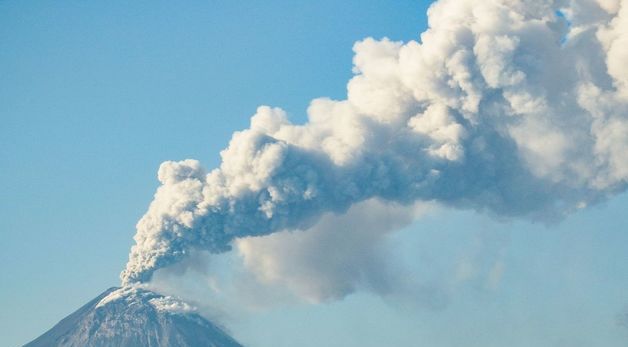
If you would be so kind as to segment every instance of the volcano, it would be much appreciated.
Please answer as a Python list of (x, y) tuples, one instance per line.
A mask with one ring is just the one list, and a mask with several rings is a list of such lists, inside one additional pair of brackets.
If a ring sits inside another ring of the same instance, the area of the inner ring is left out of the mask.
[(61, 321), (48, 331), (23, 347), (171, 347), (243, 347), (216, 325), (199, 315), (194, 307), (174, 297), (161, 295), (151, 291), (137, 287), (115, 287), (109, 289)]

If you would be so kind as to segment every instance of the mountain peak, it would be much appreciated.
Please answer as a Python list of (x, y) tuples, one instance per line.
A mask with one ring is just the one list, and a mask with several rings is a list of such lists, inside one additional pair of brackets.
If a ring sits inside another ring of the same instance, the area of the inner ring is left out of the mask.
[(131, 307), (137, 306), (142, 307), (148, 305), (159, 312), (164, 312), (174, 314), (182, 314), (197, 313), (197, 308), (173, 296), (164, 296), (138, 286), (126, 286), (124, 287), (113, 287), (104, 292), (105, 296), (96, 304), (96, 308), (98, 309), (112, 305), (118, 305), (122, 304)]
[(23, 347), (108, 347), (112, 346), (125, 347), (149, 346), (154, 347), (199, 347), (203, 346), (220, 347), (243, 347), (230, 337), (220, 328), (198, 314), (196, 308), (175, 297), (162, 295), (138, 286), (111, 287), (110, 288), (60, 322), (47, 332)]

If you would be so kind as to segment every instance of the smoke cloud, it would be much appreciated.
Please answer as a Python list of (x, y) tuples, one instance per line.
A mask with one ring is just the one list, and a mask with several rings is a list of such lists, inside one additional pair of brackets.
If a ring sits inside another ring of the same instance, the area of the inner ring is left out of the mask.
[(245, 269), (256, 277), (259, 282), (267, 286), (286, 289), (297, 297), (313, 303), (340, 299), (360, 289), (368, 290), (383, 296), (394, 294), (400, 288), (412, 285), (405, 276), (400, 276), (390, 262), (391, 256), (386, 238), (390, 232), (396, 231), (408, 225), (430, 207), (419, 205), (401, 206), (385, 204), (376, 200), (368, 200), (354, 205), (344, 215), (324, 214), (314, 226), (302, 232), (283, 231), (264, 237), (249, 237), (236, 240), (234, 245), (242, 258)]
[[(428, 11), (429, 27), (418, 40), (405, 43), (368, 38), (355, 44), (354, 76), (347, 84), (347, 100), (314, 99), (308, 107), (306, 124), (292, 124), (283, 109), (260, 106), (248, 129), (235, 133), (223, 152), (220, 167), (207, 172), (198, 161), (163, 162), (157, 175), (161, 183), (147, 212), (137, 224), (137, 232), (128, 263), (121, 276), (123, 283), (147, 282), (157, 269), (176, 264), (198, 249), (218, 253), (230, 250), (235, 240), (287, 230), (305, 230), (312, 227), (326, 213), (343, 214), (353, 205), (371, 199), (408, 206), (421, 201), (431, 201), (455, 208), (471, 209), (499, 216), (551, 221), (625, 190), (628, 179), (628, 45), (628, 0), (439, 0)], [(249, 241), (237, 241), (240, 248)], [(370, 229), (364, 237), (373, 237)]]

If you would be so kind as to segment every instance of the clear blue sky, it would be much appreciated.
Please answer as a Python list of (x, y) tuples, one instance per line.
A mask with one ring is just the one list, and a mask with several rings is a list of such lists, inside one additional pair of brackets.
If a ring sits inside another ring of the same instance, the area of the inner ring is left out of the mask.
[[(246, 127), (258, 104), (284, 107), (296, 122), (303, 120), (308, 101), (317, 96), (343, 97), (351, 72), (352, 44), (367, 36), (409, 40), (425, 29), (425, 11), (430, 1), (276, 1), (256, 2), (234, 1), (99, 1), (0, 1), (0, 346), (15, 346), (26, 343), (108, 287), (119, 284), (118, 275), (126, 262), (137, 220), (144, 213), (157, 185), (156, 171), (161, 161), (194, 158), (213, 168), (233, 131)], [(227, 325), (235, 336), (251, 347), (288, 346), (462, 346), (624, 346), (628, 341), (628, 331), (616, 324), (616, 317), (628, 303), (628, 238), (628, 196), (624, 194), (607, 203), (575, 214), (559, 225), (546, 226), (510, 221), (499, 222), (467, 212), (440, 212), (416, 223), (395, 237), (410, 261), (420, 265), (427, 257), (436, 270), (450, 267), (452, 259), (473, 258), (485, 248), (504, 265), (499, 283), (489, 290), (472, 281), (448, 295), (446, 306), (437, 310), (407, 309), (363, 293), (332, 304), (290, 306), (262, 312)]]

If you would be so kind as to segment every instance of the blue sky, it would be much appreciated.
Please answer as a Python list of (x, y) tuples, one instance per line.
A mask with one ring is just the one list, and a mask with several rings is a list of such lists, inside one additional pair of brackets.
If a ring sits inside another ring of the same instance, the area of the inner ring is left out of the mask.
[[(126, 263), (137, 221), (146, 210), (157, 185), (156, 172), (161, 161), (196, 158), (214, 168), (233, 131), (247, 127), (251, 115), (260, 104), (282, 106), (296, 123), (303, 121), (310, 99), (321, 96), (344, 98), (351, 73), (352, 43), (368, 36), (408, 41), (425, 29), (427, 1), (350, 1), (302, 2), (268, 1), (263, 4), (235, 1), (174, 3), (163, 1), (109, 2), (55, 1), (3, 1), (0, 5), (0, 207), (0, 346), (14, 346), (25, 343), (104, 290), (119, 283), (118, 275)], [(354, 294), (342, 301), (315, 305), (287, 305), (230, 319), (224, 324), (247, 346), (325, 346), (459, 346), (465, 342), (472, 346), (624, 346), (628, 340), (628, 331), (615, 322), (628, 303), (627, 218), (628, 196), (624, 193), (605, 203), (576, 213), (559, 224), (547, 226), (528, 222), (493, 219), (470, 212), (438, 211), (396, 233), (392, 241), (414, 272), (439, 282), (456, 267), (456, 260), (472, 257), (484, 270), (498, 258), (504, 269), (496, 286), (487, 289), (483, 281), (472, 279), (447, 292), (443, 307), (428, 309), (387, 300), (367, 293)]]

